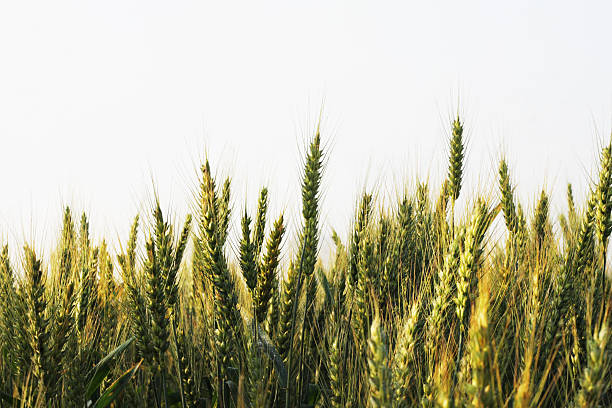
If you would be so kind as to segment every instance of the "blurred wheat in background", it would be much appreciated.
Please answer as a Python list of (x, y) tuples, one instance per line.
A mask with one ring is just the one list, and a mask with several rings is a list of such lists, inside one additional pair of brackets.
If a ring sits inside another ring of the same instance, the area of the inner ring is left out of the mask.
[[(320, 260), (322, 178), (327, 155), (318, 129), (307, 143), (301, 181), (301, 217), (294, 246), (287, 244), (285, 214), (268, 214), (268, 197), (275, 192), (262, 187), (254, 215), (238, 205), (244, 199), (233, 196), (231, 179), (218, 180), (208, 161), (201, 166), (199, 190), (193, 204), (195, 211), (179, 224), (174, 224), (155, 199), (150, 212), (137, 215), (119, 253), (111, 253), (104, 241), (91, 241), (87, 214), (78, 218), (66, 207), (56, 249), (44, 260), (27, 244), (20, 256), (10, 260), (7, 245), (0, 253), (0, 406), (5, 407), (434, 407), (583, 407), (612, 406), (610, 325), (611, 289), (606, 269), (607, 248), (612, 226), (612, 144), (602, 148), (598, 175), (593, 175), (586, 203), (575, 203), (570, 184), (567, 189), (567, 211), (558, 217), (550, 212), (547, 190), (542, 190), (531, 215), (515, 197), (510, 170), (504, 158), (498, 163), (498, 193), (471, 197), (461, 193), (466, 148), (462, 120), (458, 116), (451, 122), (447, 177), (440, 187), (418, 182), (414, 191), (406, 189), (396, 202), (381, 203), (373, 192), (365, 191), (355, 209), (354, 223), (345, 243), (333, 232), (334, 252), (329, 267)], [(240, 220), (240, 238), (234, 242), (228, 231), (233, 219)], [(498, 218), (504, 233), (491, 234), (491, 225)]]

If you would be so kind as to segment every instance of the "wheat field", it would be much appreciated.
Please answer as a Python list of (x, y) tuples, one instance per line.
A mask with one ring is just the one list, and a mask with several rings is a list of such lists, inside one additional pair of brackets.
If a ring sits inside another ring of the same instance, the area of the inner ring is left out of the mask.
[[(329, 267), (321, 261), (321, 185), (326, 153), (319, 130), (314, 131), (305, 153), (301, 182), (301, 217), (294, 246), (287, 243), (285, 215), (268, 212), (269, 189), (262, 187), (254, 214), (232, 203), (245, 202), (232, 194), (231, 179), (215, 179), (208, 160), (202, 165), (193, 214), (174, 226), (156, 200), (147, 213), (137, 215), (117, 254), (103, 241), (92, 241), (86, 213), (79, 218), (67, 207), (54, 251), (44, 260), (27, 244), (12, 260), (5, 244), (0, 255), (0, 407), (10, 407), (452, 407), (612, 407), (610, 323), (611, 291), (606, 269), (607, 249), (612, 226), (612, 143), (602, 148), (598, 173), (591, 175), (587, 202), (575, 203), (571, 185), (567, 186), (567, 212), (551, 215), (546, 189), (542, 191), (532, 214), (526, 214), (515, 196), (511, 172), (503, 158), (498, 164), (498, 185), (494, 195), (469, 197), (462, 193), (465, 145), (462, 120), (458, 117), (450, 123), (449, 155), (445, 181), (440, 187), (420, 183), (386, 206), (378, 202), (374, 193), (365, 191), (354, 210), (354, 221), (345, 243), (333, 232), (334, 252)], [(240, 222), (239, 240), (233, 242), (228, 230), (234, 219)], [(503, 234), (490, 234), (495, 219), (503, 226)], [(459, 199), (468, 211), (459, 211)]]

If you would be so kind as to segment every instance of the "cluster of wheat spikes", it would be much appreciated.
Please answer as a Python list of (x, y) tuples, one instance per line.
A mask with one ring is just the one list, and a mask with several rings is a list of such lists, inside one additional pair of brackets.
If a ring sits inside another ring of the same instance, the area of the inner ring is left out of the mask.
[[(326, 269), (317, 257), (321, 232), (319, 205), (324, 156), (318, 129), (308, 145), (301, 185), (301, 220), (295, 248), (286, 252), (284, 214), (275, 214), (275, 222), (268, 222), (268, 189), (261, 189), (255, 215), (241, 208), (240, 238), (234, 243), (228, 242), (232, 205), (230, 180), (216, 180), (207, 161), (202, 167), (199, 191), (193, 213), (177, 231), (164, 215), (157, 201), (142, 227), (138, 215), (120, 254), (110, 255), (105, 242), (92, 243), (85, 214), (77, 227), (70, 209), (66, 209), (57, 248), (49, 260), (41, 260), (28, 245), (16, 263), (5, 245), (0, 254), (0, 406), (5, 407), (334, 407), (583, 407), (612, 406), (612, 344), (610, 337), (612, 294), (606, 270), (607, 247), (612, 227), (612, 144), (603, 147), (600, 168), (583, 211), (579, 210), (568, 185), (568, 212), (559, 218), (561, 237), (555, 237), (547, 193), (543, 190), (530, 218), (514, 197), (509, 168), (503, 159), (499, 165), (499, 193), (497, 198), (461, 197), (465, 144), (460, 117), (451, 123), (449, 168), (435, 203), (430, 202), (428, 184), (419, 183), (414, 194), (406, 192), (394, 206), (377, 208), (374, 194), (362, 194), (348, 243), (343, 243), (334, 231), (335, 255)], [(497, 216), (504, 219), (506, 229), (498, 243), (491, 240), (490, 226)], [(457, 200), (463, 200), (469, 210), (463, 217), (454, 213)]]

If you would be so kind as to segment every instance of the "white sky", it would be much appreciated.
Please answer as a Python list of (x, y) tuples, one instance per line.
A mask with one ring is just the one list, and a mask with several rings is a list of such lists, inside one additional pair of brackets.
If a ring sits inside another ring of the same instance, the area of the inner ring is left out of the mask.
[(326, 238), (332, 225), (344, 234), (348, 228), (358, 191), (365, 185), (392, 194), (402, 182), (413, 183), (417, 175), (429, 178), (436, 189), (446, 168), (446, 142), (449, 120), (459, 104), (470, 136), (466, 190), (491, 191), (500, 153), (507, 154), (522, 200), (530, 205), (543, 184), (554, 194), (554, 211), (564, 209), (565, 182), (575, 182), (579, 200), (602, 140), (610, 135), (612, 111), (612, 7), (610, 2), (524, 1), (432, 1), (428, 2), (296, 1), (8, 1), (0, 2), (0, 238), (20, 244), (26, 239), (45, 247), (56, 236), (63, 204), (90, 213), (93, 236), (125, 239), (132, 216), (150, 201), (153, 178), (164, 206), (181, 215), (186, 211), (197, 176), (195, 170), (206, 149), (215, 169), (234, 178), (234, 214), (240, 214), (246, 195), (251, 208), (262, 183), (270, 187), (272, 216), (284, 209), (296, 223), (300, 165), (305, 137), (311, 134), (323, 102), (323, 140), (330, 147), (324, 183), (323, 219)]

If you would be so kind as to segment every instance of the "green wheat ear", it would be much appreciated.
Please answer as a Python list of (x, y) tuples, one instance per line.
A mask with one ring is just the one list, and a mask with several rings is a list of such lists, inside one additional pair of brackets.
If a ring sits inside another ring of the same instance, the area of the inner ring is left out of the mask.
[(328, 364), (329, 368), (330, 388), (329, 405), (333, 408), (339, 408), (343, 407), (343, 387), (342, 358), (341, 341), (336, 335), (329, 347), (328, 353), (329, 359)]
[(479, 259), (482, 251), (481, 247), (489, 222), (487, 220), (487, 208), (485, 203), (479, 200), (475, 207), (471, 222), (465, 237), (464, 249), (461, 255), (459, 264), (457, 285), (457, 292), (455, 297), (456, 313), (458, 320), (460, 332), (466, 333), (469, 320), (471, 294), (473, 291), (477, 282), (476, 268), (479, 266)]
[(288, 356), (292, 346), (293, 342), (291, 327), (292, 325), (292, 313), (296, 302), (298, 302), (297, 295), (297, 272), (292, 262), (288, 269), (286, 278), (283, 283), (281, 288), (280, 305), (280, 315), (278, 323), (277, 342), (279, 354), (283, 357), (283, 362), (288, 363)]
[(222, 246), (223, 246), (227, 238), (230, 220), (231, 211), (230, 204), (230, 200), (231, 180), (228, 176), (225, 181), (223, 185), (220, 197), (218, 204), (218, 210), (219, 236), (219, 240)]
[(254, 248), (254, 255), (257, 260), (261, 252), (262, 247), (264, 240), (266, 220), (268, 203), (268, 189), (265, 187), (261, 189), (258, 201), (258, 205), (257, 209), (255, 225), (253, 231), (253, 235), (252, 240)]
[(196, 387), (192, 370), (192, 364), (189, 358), (188, 350), (187, 348), (188, 338), (183, 327), (179, 327), (175, 336), (177, 357), (179, 369), (179, 381), (181, 381), (181, 387), (183, 395), (183, 400), (186, 408), (193, 408), (197, 406)]
[[(19, 332), (21, 328), (16, 315), (17, 309), (15, 304), (18, 302), (18, 294), (13, 270), (10, 263), (8, 245), (4, 245), (0, 254), (0, 355), (6, 356), (5, 364), (7, 365), (8, 375), (11, 377), (16, 377), (19, 370), (18, 358), (19, 358), (16, 348), (11, 346), (14, 344), (23, 343)], [(0, 362), (0, 370), (2, 370), (2, 365)]]
[(499, 206), (490, 212), (485, 202), (479, 198), (474, 209), (470, 224), (466, 232), (463, 251), (460, 258), (456, 287), (456, 294), (454, 300), (456, 306), (455, 311), (457, 319), (458, 333), (459, 337), (451, 388), (450, 403), (454, 404), (454, 388), (456, 384), (458, 372), (463, 355), (463, 348), (468, 332), (467, 330), (470, 319), (473, 304), (474, 294), (478, 286), (478, 270), (482, 253), (482, 247), (484, 238), (488, 228), (497, 214), (500, 208)]
[(442, 323), (446, 315), (446, 311), (450, 305), (451, 297), (453, 290), (453, 280), (455, 279), (460, 264), (461, 252), (461, 245), (463, 245), (464, 233), (463, 228), (455, 237), (444, 259), (443, 267), (439, 269), (437, 279), (434, 286), (433, 298), (431, 300), (431, 310), (426, 322), (426, 339), (425, 346), (430, 363), (429, 369), (432, 376), (435, 363), (435, 354), (439, 344), (440, 336), (440, 332), (442, 328)]
[(214, 326), (213, 334), (216, 357), (214, 364), (217, 394), (223, 404), (228, 396), (224, 389), (229, 367), (233, 360), (243, 358), (240, 354), (243, 350), (240, 346), (242, 341), (241, 333), (243, 324), (239, 309), (238, 299), (235, 286), (224, 253), (224, 238), (227, 234), (227, 225), (222, 217), (225, 213), (220, 210), (219, 202), (215, 188), (215, 182), (210, 171), (210, 166), (208, 162), (202, 167), (202, 177), (200, 197), (200, 233), (197, 239), (197, 246), (202, 252), (200, 276), (202, 280), (202, 288), (212, 282), (213, 290)]
[(371, 325), (368, 343), (368, 356), (369, 388), (368, 407), (375, 408), (380, 408), (389, 407), (391, 403), (391, 376), (389, 368), (387, 339), (381, 324), (380, 319), (377, 314)]
[(59, 276), (58, 282), (61, 289), (68, 281), (74, 281), (74, 273), (76, 262), (76, 245), (74, 221), (73, 221), (70, 208), (66, 207), (64, 212), (62, 229), (60, 243), (60, 253)]
[(282, 213), (274, 224), (273, 229), (266, 245), (266, 253), (263, 258), (261, 268), (261, 273), (257, 282), (257, 287), (255, 293), (255, 305), (258, 324), (262, 324), (266, 318), (269, 308), (269, 304), (273, 291), (275, 291), (277, 282), (276, 275), (276, 270), (278, 266), (280, 257), (280, 249), (282, 240), (285, 230), (283, 223), (283, 216)]
[[(301, 329), (300, 341), (303, 343), (300, 348), (300, 353), (295, 359), (289, 358), (290, 366), (294, 360), (298, 365), (298, 376), (300, 380), (298, 391), (298, 398), (301, 394), (303, 386), (307, 385), (310, 377), (315, 374), (311, 367), (305, 365), (303, 359), (305, 353), (312, 354), (316, 349), (316, 339), (317, 323), (315, 317), (315, 306), (317, 286), (314, 273), (318, 255), (319, 243), (319, 212), (320, 190), (323, 168), (323, 152), (321, 146), (321, 140), (319, 128), (317, 128), (316, 133), (309, 146), (306, 157), (301, 189), (302, 195), (302, 227), (298, 237), (299, 241), (297, 256), (294, 261), (298, 271), (297, 296), (301, 296), (301, 291), (305, 286), (305, 299), (303, 323)], [(292, 313), (292, 332), (297, 329), (295, 318), (297, 310), (296, 304)]]
[(470, 339), (470, 361), (472, 369), (471, 382), (467, 387), (467, 393), (472, 398), (470, 406), (483, 408), (496, 406), (493, 387), (494, 383), (492, 373), (492, 369), (491, 348), (489, 334), (489, 321), (488, 317), (489, 297), (488, 293), (482, 293), (478, 296), (474, 322), (471, 332)]
[(26, 288), (29, 328), (28, 327), (29, 340), (32, 353), (31, 366), (31, 372), (40, 390), (44, 391), (47, 401), (49, 398), (49, 378), (52, 369), (51, 362), (50, 331), (49, 322), (46, 316), (47, 302), (45, 298), (45, 280), (40, 260), (36, 256), (32, 249), (27, 246), (24, 248), (25, 256)]
[(502, 159), (499, 168), (499, 186), (501, 197), (502, 208), (507, 229), (513, 236), (517, 233), (518, 227), (518, 221), (514, 201), (512, 185), (511, 185), (508, 167), (506, 161)]
[(411, 395), (414, 391), (414, 386), (417, 379), (416, 368), (416, 355), (415, 357), (417, 342), (417, 326), (419, 318), (420, 306), (420, 302), (416, 301), (410, 306), (410, 311), (403, 325), (401, 331), (398, 331), (398, 338), (396, 342), (396, 347), (393, 358), (393, 369), (392, 373), (395, 386), (395, 399), (399, 408), (406, 408), (410, 406), (410, 399)]
[(612, 224), (610, 220), (610, 215), (612, 208), (612, 144), (603, 148), (601, 155), (601, 167), (599, 177), (599, 182), (595, 190), (596, 204), (596, 214), (595, 218), (597, 227), (596, 229), (597, 237), (604, 252), (612, 229)]
[(568, 215), (569, 219), (572, 220), (575, 218), (576, 214), (575, 202), (574, 197), (572, 184), (568, 182), (566, 196), (567, 194)]
[(358, 278), (358, 267), (360, 242), (364, 237), (366, 228), (368, 224), (372, 208), (372, 194), (364, 193), (360, 201), (359, 207), (353, 232), (352, 239), (350, 245), (350, 265), (349, 284), (356, 285)]
[(245, 210), (241, 223), (242, 237), (240, 241), (240, 247), (239, 260), (241, 271), (247, 286), (253, 295), (257, 282), (257, 271), (255, 247), (254, 243), (251, 240), (251, 230), (250, 228), (251, 220), (245, 209)]
[(367, 331), (369, 326), (370, 316), (370, 296), (376, 283), (374, 280), (374, 255), (372, 237), (366, 234), (360, 241), (357, 281), (354, 291), (352, 323), (357, 342), (367, 338)]
[(584, 370), (580, 381), (581, 389), (577, 394), (575, 400), (575, 407), (583, 408), (599, 406), (602, 397), (610, 387), (610, 353), (606, 352), (610, 336), (610, 330), (605, 322), (600, 330), (588, 339), (587, 348), (587, 364)]
[(318, 230), (319, 216), (319, 193), (323, 167), (323, 154), (320, 144), (320, 134), (318, 131), (310, 144), (309, 150), (307, 155), (302, 186), (302, 207), (303, 225), (300, 237), (299, 255), (300, 257), (300, 269), (307, 279), (313, 274), (317, 256), (319, 232)]
[(450, 196), (454, 202), (458, 199), (460, 192), (462, 183), (463, 163), (465, 151), (463, 136), (463, 126), (460, 120), (459, 115), (452, 123), (452, 133), (450, 143), (450, 150), (448, 176)]
[(590, 266), (593, 261), (594, 255), (594, 232), (595, 202), (594, 195), (592, 195), (588, 202), (586, 210), (582, 218), (579, 231), (578, 232), (575, 268), (578, 275), (583, 275), (584, 271)]
[(536, 248), (541, 249), (545, 239), (548, 225), (549, 209), (549, 200), (546, 192), (542, 189), (539, 200), (537, 204), (534, 217), (533, 226), (535, 236)]

